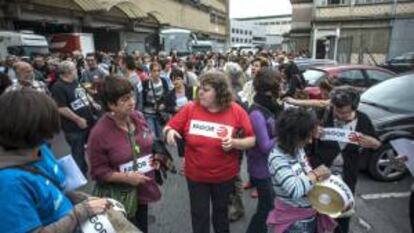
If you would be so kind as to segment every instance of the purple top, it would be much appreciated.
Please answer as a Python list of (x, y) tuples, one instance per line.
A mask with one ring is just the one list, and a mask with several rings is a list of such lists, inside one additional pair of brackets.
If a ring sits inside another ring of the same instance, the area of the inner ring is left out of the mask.
[(265, 117), (259, 110), (253, 110), (249, 115), (256, 137), (256, 142), (255, 146), (247, 151), (247, 160), (248, 172), (250, 176), (260, 179), (267, 178), (271, 176), (268, 169), (267, 164), (268, 155), (275, 144), (277, 135), (275, 131), (275, 120), (270, 116), (267, 120)]

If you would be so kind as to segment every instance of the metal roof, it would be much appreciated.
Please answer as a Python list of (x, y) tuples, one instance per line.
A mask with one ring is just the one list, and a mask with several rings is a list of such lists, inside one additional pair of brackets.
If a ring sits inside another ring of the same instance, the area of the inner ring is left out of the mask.
[(126, 14), (128, 18), (133, 19), (142, 18), (147, 16), (146, 12), (141, 9), (137, 4), (129, 0), (74, 0), (75, 3), (80, 6), (83, 10), (87, 12), (92, 11), (103, 11), (101, 10), (108, 11), (110, 10), (114, 7), (116, 7)]

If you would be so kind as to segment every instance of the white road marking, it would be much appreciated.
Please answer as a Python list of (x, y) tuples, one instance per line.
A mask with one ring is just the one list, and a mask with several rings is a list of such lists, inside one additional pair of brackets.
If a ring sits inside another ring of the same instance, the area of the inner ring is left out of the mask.
[(370, 231), (372, 228), (370, 224), (363, 219), (359, 217), (358, 218), (358, 223), (364, 228), (368, 231)]
[(365, 200), (373, 200), (380, 199), (397, 198), (401, 198), (408, 197), (410, 196), (410, 192), (392, 192), (388, 193), (383, 193), (369, 194), (365, 194), (361, 195), (361, 198)]

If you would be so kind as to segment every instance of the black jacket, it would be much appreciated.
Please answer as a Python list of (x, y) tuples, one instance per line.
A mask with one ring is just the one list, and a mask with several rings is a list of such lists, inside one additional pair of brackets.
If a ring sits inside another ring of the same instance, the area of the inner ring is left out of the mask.
[[(357, 179), (360, 158), (370, 152), (370, 150), (361, 148), (360, 146), (353, 144), (347, 144), (342, 153), (344, 161), (343, 174), (344, 181), (354, 193)], [(310, 158), (310, 162), (313, 168), (315, 168), (322, 164), (328, 167), (330, 167), (333, 161), (341, 151), (338, 142), (332, 141), (328, 141), (314, 140), (312, 145), (308, 146), (307, 151)], [(370, 119), (363, 113), (358, 111), (356, 113), (357, 123), (354, 131), (377, 138), (375, 130)], [(321, 121), (321, 127), (334, 127), (333, 111), (330, 107), (321, 111), (318, 115), (318, 117)]]
[[(151, 106), (151, 102), (150, 104), (147, 100), (147, 96), (148, 92), (152, 92), (153, 91), (151, 86), (150, 83), (150, 79), (147, 79), (142, 83), (143, 87), (143, 105), (144, 107), (149, 106), (156, 108), (158, 106)], [(161, 78), (161, 80), (163, 88), (163, 96), (157, 101), (159, 105), (160, 104), (163, 102), (165, 97), (169, 91), (167, 82), (165, 79)]]
[[(163, 102), (165, 106), (165, 111), (169, 113), (174, 114), (176, 113), (176, 101), (177, 97), (176, 96), (175, 89), (174, 89), (170, 91), (169, 91), (165, 97)], [(191, 91), (189, 88), (185, 88), (185, 95), (189, 101), (193, 99), (192, 96)]]

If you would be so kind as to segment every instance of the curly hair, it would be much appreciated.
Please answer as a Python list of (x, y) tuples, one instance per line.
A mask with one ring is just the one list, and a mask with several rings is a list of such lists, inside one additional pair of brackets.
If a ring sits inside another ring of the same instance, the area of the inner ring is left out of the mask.
[(303, 108), (289, 108), (281, 113), (278, 119), (276, 127), (279, 136), (278, 141), (278, 145), (282, 151), (291, 155), (294, 155), (298, 149), (302, 146), (301, 144), (307, 140), (312, 134), (314, 129), (315, 130), (318, 124), (317, 118), (315, 114)]
[(208, 72), (200, 76), (200, 87), (203, 86), (208, 85), (212, 87), (215, 91), (216, 93), (216, 103), (218, 107), (222, 110), (229, 108), (233, 100), (233, 96), (231, 88), (228, 79), (224, 73), (220, 72)]

